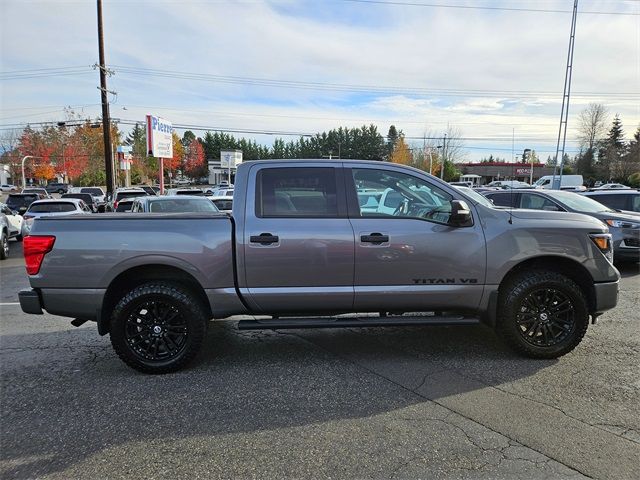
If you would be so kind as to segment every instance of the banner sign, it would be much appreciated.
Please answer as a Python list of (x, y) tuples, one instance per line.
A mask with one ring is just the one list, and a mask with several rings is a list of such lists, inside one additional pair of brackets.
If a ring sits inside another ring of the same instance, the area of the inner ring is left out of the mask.
[(147, 150), (147, 155), (162, 158), (173, 158), (173, 141), (172, 136), (173, 128), (171, 123), (159, 117), (151, 115), (146, 115), (146, 122)]
[(243, 160), (243, 154), (242, 150), (220, 150), (220, 156), (221, 168), (226, 169), (236, 168)]
[(531, 172), (531, 168), (516, 168), (515, 170), (515, 174), (518, 175), (529, 175)]

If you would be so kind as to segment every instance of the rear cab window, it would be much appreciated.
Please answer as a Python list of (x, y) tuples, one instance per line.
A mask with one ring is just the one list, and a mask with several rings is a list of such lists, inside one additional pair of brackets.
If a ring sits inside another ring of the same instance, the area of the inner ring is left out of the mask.
[(255, 213), (258, 218), (317, 217), (338, 217), (338, 203), (336, 169), (331, 167), (287, 167), (283, 168), (264, 168), (258, 172), (256, 182), (256, 198)]
[(46, 202), (48, 203), (36, 204), (32, 204), (28, 210), (28, 212), (33, 213), (53, 213), (72, 212), (76, 211), (76, 206), (74, 203), (66, 202)]

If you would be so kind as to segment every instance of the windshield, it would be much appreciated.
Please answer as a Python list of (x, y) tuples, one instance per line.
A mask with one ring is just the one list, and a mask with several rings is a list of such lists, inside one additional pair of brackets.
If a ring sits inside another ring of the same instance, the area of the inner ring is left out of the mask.
[(72, 212), (77, 210), (75, 204), (68, 202), (48, 202), (46, 203), (36, 203), (32, 204), (28, 210), (28, 213), (49, 213)]
[(587, 213), (609, 212), (613, 212), (615, 211), (596, 201), (575, 193), (556, 191), (551, 196), (563, 203), (568, 207), (578, 212)]
[(198, 200), (194, 199), (180, 199), (176, 198), (171, 200), (158, 200), (149, 202), (149, 211), (155, 213), (169, 213), (192, 212), (217, 212), (219, 211), (213, 203), (207, 199)]
[(482, 204), (482, 205), (494, 208), (496, 206), (484, 196), (476, 192), (472, 189), (467, 187), (457, 186), (455, 187), (478, 203)]
[(147, 196), (147, 193), (143, 191), (133, 191), (135, 192), (127, 191), (129, 192), (126, 191), (122, 192), (117, 192), (116, 195), (116, 200), (119, 201), (125, 198), (128, 198), (143, 197)]
[(104, 193), (101, 189), (96, 187), (97, 188), (83, 188), (81, 189), (81, 193), (87, 193), (93, 196), (100, 196), (104, 195)]
[(78, 194), (63, 194), (61, 198), (73, 198), (82, 200), (86, 203), (91, 204), (93, 203), (93, 199), (91, 195), (87, 193), (80, 193)]
[(33, 202), (39, 198), (35, 195), (25, 195), (23, 196), (9, 196), (6, 203), (8, 207), (14, 210), (20, 207), (24, 207), (28, 206)]

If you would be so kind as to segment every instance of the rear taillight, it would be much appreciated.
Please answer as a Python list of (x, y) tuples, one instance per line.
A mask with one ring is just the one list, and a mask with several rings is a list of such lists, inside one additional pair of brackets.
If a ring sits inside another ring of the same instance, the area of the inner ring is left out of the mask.
[(23, 249), (25, 260), (27, 273), (30, 275), (37, 275), (39, 271), (45, 255), (52, 250), (56, 236), (34, 236), (30, 235), (23, 238)]

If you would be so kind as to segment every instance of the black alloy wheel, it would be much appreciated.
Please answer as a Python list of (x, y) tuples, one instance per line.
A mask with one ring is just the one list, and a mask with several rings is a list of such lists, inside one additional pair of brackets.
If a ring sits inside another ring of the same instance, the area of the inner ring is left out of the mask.
[(129, 366), (142, 372), (156, 374), (174, 372), (186, 366), (198, 353), (203, 343), (209, 318), (204, 302), (186, 286), (166, 281), (151, 281), (136, 287), (125, 293), (115, 306), (111, 316), (110, 337), (113, 348), (120, 358)]
[(535, 346), (549, 347), (563, 342), (575, 328), (575, 311), (571, 298), (559, 290), (552, 288), (541, 288), (530, 293), (522, 300), (520, 310), (516, 315), (516, 322), (521, 336), (529, 343)]
[(497, 329), (505, 341), (516, 351), (530, 357), (551, 359), (559, 357), (571, 351), (579, 344), (586, 333), (589, 322), (589, 312), (587, 299), (581, 288), (570, 278), (558, 272), (541, 270), (534, 270), (520, 273), (510, 278), (499, 290)]
[(181, 311), (175, 305), (158, 296), (137, 305), (127, 317), (125, 330), (126, 340), (130, 349), (143, 360), (158, 361), (168, 360), (175, 357), (185, 348), (188, 332), (188, 325)]

